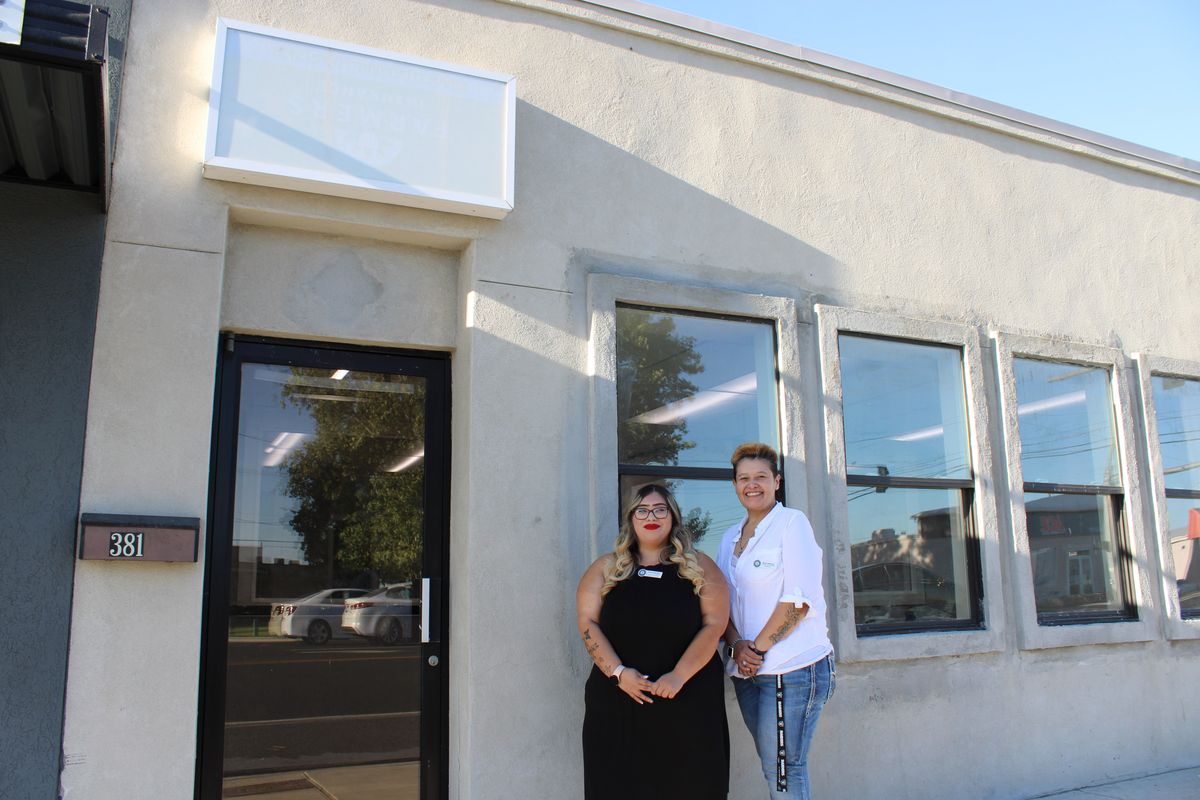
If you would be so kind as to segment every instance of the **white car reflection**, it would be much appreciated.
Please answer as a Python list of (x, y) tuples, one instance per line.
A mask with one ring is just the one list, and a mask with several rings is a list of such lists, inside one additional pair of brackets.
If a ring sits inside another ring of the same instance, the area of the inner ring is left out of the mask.
[(420, 601), (412, 597), (412, 582), (403, 582), (382, 587), (346, 603), (341, 620), (341, 628), (347, 632), (377, 640), (384, 644), (391, 645), (413, 640), (418, 632), (418, 620), (420, 612)]
[(344, 638), (350, 634), (343, 631), (340, 624), (346, 600), (353, 600), (366, 594), (368, 590), (349, 588), (334, 588), (320, 591), (297, 600), (272, 604), (268, 630), (271, 635), (303, 639), (313, 644), (323, 644), (333, 637)]

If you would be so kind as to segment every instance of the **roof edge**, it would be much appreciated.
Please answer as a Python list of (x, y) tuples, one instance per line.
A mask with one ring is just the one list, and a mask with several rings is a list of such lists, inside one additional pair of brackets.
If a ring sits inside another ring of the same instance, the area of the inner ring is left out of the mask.
[(610, 10), (737, 44), (790, 60), (840, 72), (850, 76), (917, 94), (991, 117), (1026, 126), (1162, 167), (1190, 173), (1180, 178), (1193, 182), (1200, 178), (1200, 162), (1091, 130), (878, 68), (702, 18), (636, 0), (565, 0), (571, 4), (581, 4)]

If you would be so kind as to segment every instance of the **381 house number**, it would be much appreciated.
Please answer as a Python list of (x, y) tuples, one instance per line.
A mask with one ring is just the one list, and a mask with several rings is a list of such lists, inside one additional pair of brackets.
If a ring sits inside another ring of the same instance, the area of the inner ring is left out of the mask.
[(135, 564), (148, 564), (156, 562), (197, 562), (200, 518), (120, 514), (81, 513), (80, 518), (79, 559), (86, 560), (120, 561)]
[(112, 532), (109, 536), (109, 546), (108, 553), (111, 558), (141, 558), (143, 554), (143, 532)]

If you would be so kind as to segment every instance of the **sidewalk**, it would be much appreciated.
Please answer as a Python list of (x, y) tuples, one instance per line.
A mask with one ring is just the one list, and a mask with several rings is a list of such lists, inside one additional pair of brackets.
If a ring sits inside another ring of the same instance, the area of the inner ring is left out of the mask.
[[(416, 762), (316, 770), (228, 779), (222, 796), (229, 798), (263, 798), (267, 800), (326, 800), (345, 797), (416, 797), (418, 793), (418, 772)], [(1138, 779), (1115, 782), (1030, 798), (1036, 800), (1043, 798), (1058, 800), (1200, 800), (1200, 767), (1162, 773)]]
[(407, 797), (417, 798), (419, 794), (419, 762), (412, 762), (333, 768), (226, 779), (222, 794), (223, 798), (265, 798), (269, 800), (326, 800), (342, 798)]
[(1097, 785), (1049, 795), (1039, 795), (1038, 798), (1051, 798), (1061, 800), (1200, 800), (1200, 767), (1167, 772), (1142, 778)]

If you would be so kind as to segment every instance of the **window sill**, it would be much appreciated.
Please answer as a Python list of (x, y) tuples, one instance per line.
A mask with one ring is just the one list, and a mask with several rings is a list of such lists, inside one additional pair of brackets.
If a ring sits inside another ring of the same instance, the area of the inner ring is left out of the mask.
[(1001, 652), (1005, 648), (1001, 630), (973, 628), (953, 630), (930, 630), (899, 633), (893, 631), (873, 633), (862, 636), (856, 635), (846, 641), (839, 640), (837, 644), (837, 658), (841, 662), (897, 661)]
[(1152, 641), (1159, 638), (1156, 609), (1149, 607), (1139, 609), (1144, 617), (1139, 619), (1122, 619), (1077, 617), (1071, 620), (1049, 625), (1039, 622), (1021, 626), (1020, 648), (1026, 650), (1094, 645), (1130, 643)]

